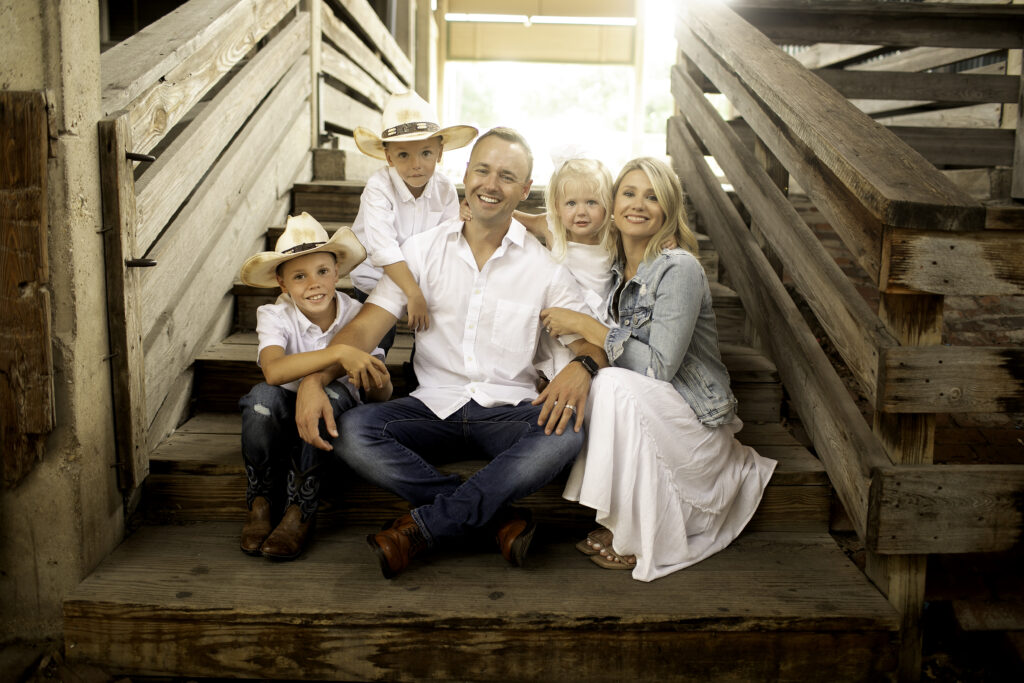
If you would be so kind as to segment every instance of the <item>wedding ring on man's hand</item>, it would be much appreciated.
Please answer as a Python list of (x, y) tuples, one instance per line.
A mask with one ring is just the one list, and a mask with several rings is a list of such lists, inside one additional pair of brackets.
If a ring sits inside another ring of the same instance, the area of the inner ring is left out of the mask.
[(563, 410), (567, 410), (565, 409), (571, 410), (573, 414), (576, 414), (576, 408), (575, 406), (570, 404), (566, 404)]

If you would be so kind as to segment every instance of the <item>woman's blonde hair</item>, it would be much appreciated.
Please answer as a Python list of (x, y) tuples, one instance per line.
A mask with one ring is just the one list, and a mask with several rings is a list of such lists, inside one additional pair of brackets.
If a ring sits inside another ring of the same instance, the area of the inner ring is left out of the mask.
[(611, 222), (612, 204), (611, 176), (609, 171), (600, 161), (584, 158), (574, 158), (564, 162), (554, 171), (545, 189), (545, 199), (548, 227), (552, 237), (552, 244), (548, 246), (556, 260), (564, 260), (567, 250), (567, 229), (561, 222), (557, 207), (564, 197), (567, 185), (575, 183), (594, 193), (598, 201), (605, 211), (604, 220), (597, 233), (602, 246), (610, 249), (611, 242), (609, 226)]
[[(679, 248), (683, 248), (696, 256), (699, 252), (696, 238), (686, 222), (683, 190), (677, 174), (664, 162), (652, 157), (640, 157), (627, 162), (616, 179), (613, 188), (613, 203), (625, 175), (636, 169), (645, 173), (650, 181), (658, 201), (665, 215), (664, 223), (659, 231), (650, 238), (644, 253), (644, 260), (649, 261), (662, 251), (661, 245), (670, 237), (674, 239)], [(619, 257), (623, 256), (619, 233), (617, 229), (609, 231), (614, 241), (613, 254)]]

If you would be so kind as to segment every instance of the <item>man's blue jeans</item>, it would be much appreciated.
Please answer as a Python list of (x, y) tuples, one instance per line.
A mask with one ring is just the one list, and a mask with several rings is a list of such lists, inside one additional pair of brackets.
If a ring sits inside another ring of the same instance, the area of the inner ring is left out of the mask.
[[(242, 412), (242, 453), (248, 481), (247, 492), (247, 506), (251, 509), (252, 500), (259, 495), (264, 497), (276, 508), (294, 504), (301, 505), (303, 520), (315, 512), (319, 499), (320, 472), (318, 467), (325, 453), (302, 441), (298, 435), (295, 419), (296, 393), (279, 386), (260, 383), (238, 402)], [(344, 386), (334, 381), (326, 389), (336, 422), (345, 411), (357, 404)], [(326, 440), (331, 440), (320, 421), (321, 434)]]
[[(541, 407), (525, 402), (518, 405), (485, 408), (471, 401), (442, 421), (417, 398), (407, 397), (381, 403), (362, 405), (343, 414), (340, 426), (341, 437), (335, 445), (335, 452), (353, 470), (368, 481), (397, 494), (415, 506), (411, 513), (430, 544), (484, 528), (501, 508), (532, 493), (553, 479), (581, 450), (584, 434), (568, 429), (561, 435), (546, 435), (537, 422)], [(431, 464), (482, 458), (491, 461), (463, 483), (457, 475), (444, 475)]]

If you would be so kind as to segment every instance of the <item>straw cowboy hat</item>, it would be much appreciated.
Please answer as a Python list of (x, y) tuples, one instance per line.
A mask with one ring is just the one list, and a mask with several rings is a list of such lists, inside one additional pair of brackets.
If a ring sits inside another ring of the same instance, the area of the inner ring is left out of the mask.
[(440, 137), (445, 149), (455, 149), (463, 147), (471, 141), (479, 132), (476, 128), (466, 125), (457, 125), (442, 129), (438, 123), (436, 114), (431, 106), (416, 93), (412, 91), (393, 95), (386, 102), (382, 115), (383, 133), (379, 135), (361, 125), (353, 131), (355, 145), (366, 155), (385, 161), (384, 142), (402, 142), (422, 140), (433, 137)]
[(336, 257), (339, 279), (347, 274), (366, 257), (365, 249), (349, 227), (341, 227), (330, 237), (320, 223), (306, 212), (296, 216), (289, 216), (283, 233), (277, 240), (274, 251), (261, 252), (252, 256), (243, 264), (240, 275), (243, 282), (248, 286), (277, 288), (276, 268), (286, 261), (302, 256), (322, 252), (332, 253)]

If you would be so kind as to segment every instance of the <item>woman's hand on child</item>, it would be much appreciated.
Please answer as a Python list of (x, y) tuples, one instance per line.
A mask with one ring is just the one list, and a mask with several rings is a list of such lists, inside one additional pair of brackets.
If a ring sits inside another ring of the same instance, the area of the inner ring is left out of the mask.
[(541, 310), (541, 322), (547, 332), (554, 337), (572, 334), (581, 334), (582, 327), (588, 317), (584, 314), (564, 308), (554, 307)]
[(407, 318), (409, 327), (414, 331), (426, 331), (429, 327), (429, 317), (427, 304), (424, 297), (421, 292), (417, 292), (408, 297), (407, 306)]
[(368, 391), (383, 388), (390, 377), (385, 363), (379, 359), (357, 348), (344, 344), (340, 344), (332, 348), (337, 348), (338, 361), (344, 369), (350, 382), (356, 387)]

